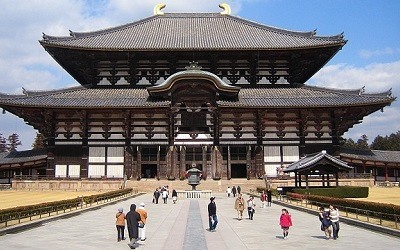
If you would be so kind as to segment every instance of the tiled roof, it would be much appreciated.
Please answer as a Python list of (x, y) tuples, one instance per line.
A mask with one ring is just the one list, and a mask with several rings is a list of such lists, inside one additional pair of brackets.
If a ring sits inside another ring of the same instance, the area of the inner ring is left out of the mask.
[(303, 87), (297, 88), (253, 88), (243, 89), (239, 92), (238, 101), (219, 101), (219, 106), (240, 107), (319, 107), (329, 107), (355, 105), (380, 104), (393, 101), (395, 98), (391, 97), (389, 92), (373, 94), (361, 94), (357, 93), (353, 90), (348, 91), (344, 90), (332, 89), (316, 87), (314, 86), (304, 85)]
[[(396, 100), (387, 93), (373, 94), (359, 94), (352, 90), (348, 91), (323, 88), (305, 85), (298, 88), (245, 88), (241, 89), (237, 99), (225, 100), (218, 101), (219, 107), (248, 107), (252, 108), (273, 107), (277, 108), (300, 107), (331, 107), (355, 105), (369, 105), (373, 104), (386, 105)], [(78, 108), (102, 108), (106, 107), (115, 108), (137, 108), (168, 107), (171, 101), (154, 100), (149, 98), (149, 95), (146, 89), (91, 89), (80, 86), (61, 90), (36, 92), (26, 91), (24, 95), (9, 95), (0, 94), (0, 105), (31, 107)]]
[(313, 167), (314, 166), (318, 165), (321, 160), (325, 159), (332, 163), (332, 165), (333, 165), (340, 169), (345, 170), (350, 170), (354, 168), (350, 166), (345, 162), (340, 160), (326, 153), (326, 151), (322, 151), (322, 152), (316, 154), (308, 155), (298, 161), (291, 164), (286, 168), (282, 171), (287, 172), (296, 172), (308, 169)]
[(2, 165), (15, 164), (21, 163), (22, 164), (28, 162), (34, 161), (45, 160), (47, 157), (47, 151), (44, 149), (39, 149), (35, 150), (17, 151), (12, 152), (8, 152), (0, 153), (0, 166)]
[(341, 152), (340, 155), (341, 157), (350, 158), (358, 160), (373, 161), (378, 162), (399, 163), (400, 163), (400, 151), (393, 151), (371, 150), (365, 150), (355, 149), (345, 148), (341, 148)]
[(163, 15), (157, 15), (121, 26), (87, 33), (71, 32), (69, 37), (56, 37), (43, 34), (42, 46), (67, 47), (81, 49), (112, 50), (164, 50), (220, 50), (272, 50), (337, 46), (341, 47), (346, 43), (342, 35), (330, 36), (316, 36), (315, 32), (300, 32), (290, 31), (260, 24), (237, 17), (215, 13), (167, 13)]

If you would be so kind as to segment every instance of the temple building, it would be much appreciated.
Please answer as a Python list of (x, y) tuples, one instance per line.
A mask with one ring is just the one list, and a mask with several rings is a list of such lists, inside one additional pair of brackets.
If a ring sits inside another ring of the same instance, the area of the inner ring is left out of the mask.
[(332, 155), (338, 156), (341, 136), (368, 115), (389, 105), (395, 100), (390, 91), (379, 93), (367, 93), (364, 88), (347, 90), (307, 85), (308, 80), (326, 64), (346, 43), (343, 35), (321, 36), (314, 31), (300, 32), (276, 28), (231, 15), (229, 6), (221, 5), (222, 13), (163, 13), (163, 4), (155, 8), (153, 16), (123, 25), (91, 32), (70, 32), (69, 36), (61, 37), (44, 34), (40, 43), (50, 56), (78, 82), (79, 86), (55, 90), (32, 91), (26, 90), (20, 95), (0, 93), (0, 107), (24, 120), (46, 137), (46, 164), (36, 168), (35, 174), (71, 178), (154, 178), (171, 180), (184, 178), (185, 171), (193, 166), (202, 170), (204, 178), (215, 179), (247, 178), (253, 179), (276, 175), (280, 168), (296, 161), (305, 155), (325, 150)]

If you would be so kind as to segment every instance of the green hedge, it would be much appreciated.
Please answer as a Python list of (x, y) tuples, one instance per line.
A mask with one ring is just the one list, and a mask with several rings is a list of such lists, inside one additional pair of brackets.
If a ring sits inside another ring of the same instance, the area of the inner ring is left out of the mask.
[(340, 186), (342, 187), (326, 188), (317, 188), (303, 189), (297, 188), (293, 189), (293, 192), (301, 194), (308, 194), (312, 195), (325, 196), (339, 198), (367, 198), (369, 194), (369, 188), (367, 187), (360, 187), (344, 186)]
[(97, 201), (118, 197), (132, 192), (133, 191), (132, 187), (127, 189), (124, 189), (88, 196), (79, 197), (71, 199), (37, 204), (17, 207), (4, 209), (0, 209), (0, 222), (3, 222), (20, 218), (26, 218), (32, 216), (60, 211), (69, 209), (74, 208), (80, 205), (82, 201), (88, 204), (93, 203)]
[[(316, 204), (324, 204), (326, 205), (331, 204), (339, 207), (339, 210), (343, 210), (345, 208), (352, 208), (356, 209), (365, 210), (387, 214), (391, 214), (400, 215), (400, 206), (391, 204), (364, 201), (349, 199), (338, 198), (332, 197), (313, 195), (302, 194), (292, 193), (287, 193), (287, 196), (293, 199), (298, 200), (307, 200), (310, 202), (316, 202)], [(388, 219), (394, 219), (391, 215)]]

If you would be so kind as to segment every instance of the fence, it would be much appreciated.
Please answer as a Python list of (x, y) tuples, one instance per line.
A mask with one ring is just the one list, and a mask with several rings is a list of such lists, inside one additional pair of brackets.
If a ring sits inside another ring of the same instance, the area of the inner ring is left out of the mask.
[(120, 195), (121, 196), (109, 195), (101, 195), (97, 196), (89, 202), (84, 202), (84, 197), (79, 197), (81, 198), (79, 202), (48, 206), (35, 209), (25, 210), (23, 211), (0, 214), (0, 228), (3, 228), (22, 223), (27, 222), (46, 217), (55, 216), (65, 213), (77, 210), (111, 202), (117, 200), (123, 199), (134, 195), (139, 192), (136, 190), (132, 190), (132, 192)]
[[(396, 214), (391, 214), (379, 212), (372, 211), (368, 210), (341, 206), (337, 206), (340, 212), (340, 216), (358, 220), (359, 221), (371, 223), (390, 228), (400, 229), (399, 220), (400, 222), (400, 215)], [(292, 199), (285, 195), (278, 195), (277, 200), (288, 203), (303, 207), (309, 208), (313, 210), (317, 211), (319, 207), (328, 207), (330, 204), (313, 201), (306, 200)]]

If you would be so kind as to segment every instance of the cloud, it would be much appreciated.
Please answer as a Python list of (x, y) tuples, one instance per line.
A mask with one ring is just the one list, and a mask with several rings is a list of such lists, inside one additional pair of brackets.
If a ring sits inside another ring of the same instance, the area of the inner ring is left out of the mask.
[[(345, 89), (358, 89), (365, 86), (366, 93), (377, 93), (386, 91), (392, 88), (392, 95), (396, 97), (400, 97), (400, 60), (388, 63), (375, 63), (361, 67), (357, 67), (350, 65), (342, 64), (330, 65), (326, 66), (310, 79), (309, 84), (332, 88)], [(400, 107), (399, 101), (395, 101), (391, 106), (384, 108), (384, 112), (376, 112), (364, 118), (361, 124), (357, 124), (344, 135), (347, 138), (359, 139), (361, 135), (366, 134), (370, 140), (371, 143), (377, 135), (389, 135), (400, 130)]]
[(400, 54), (400, 49), (395, 49), (387, 47), (388, 48), (386, 48), (379, 50), (362, 50), (359, 52), (359, 56), (364, 59), (368, 59), (374, 57), (386, 56), (390, 56), (398, 54)]

